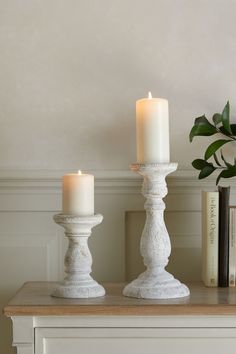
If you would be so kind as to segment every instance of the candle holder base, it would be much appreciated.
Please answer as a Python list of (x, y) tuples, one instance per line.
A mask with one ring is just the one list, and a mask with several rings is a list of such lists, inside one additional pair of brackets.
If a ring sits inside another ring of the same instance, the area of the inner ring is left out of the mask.
[(57, 287), (53, 289), (53, 291), (51, 295), (55, 297), (68, 298), (91, 298), (103, 296), (105, 295), (105, 289), (99, 284), (94, 280), (93, 281), (92, 277), (90, 281), (82, 282), (69, 282), (65, 281), (57, 286)]
[(130, 297), (149, 299), (167, 299), (185, 297), (189, 295), (189, 291), (188, 287), (176, 279), (169, 273), (166, 270), (159, 274), (151, 274), (147, 271), (146, 271), (140, 275), (140, 276), (125, 287), (123, 291), (123, 295)]
[(54, 221), (65, 229), (65, 235), (69, 240), (69, 245), (65, 257), (65, 269), (66, 275), (64, 281), (54, 288), (51, 295), (55, 297), (70, 298), (91, 298), (103, 296), (105, 295), (105, 289), (90, 276), (92, 263), (92, 257), (88, 245), (88, 238), (91, 234), (92, 228), (102, 222), (103, 216), (99, 214), (88, 216), (67, 215), (61, 214), (54, 215)]
[(164, 214), (165, 204), (162, 199), (166, 196), (167, 190), (165, 178), (170, 173), (176, 170), (178, 164), (172, 163), (155, 164), (135, 164), (131, 165), (131, 169), (144, 177), (142, 189), (142, 194), (147, 199), (144, 206), (146, 210), (146, 221), (141, 238), (140, 249), (147, 270), (125, 287), (123, 291), (123, 295), (131, 297), (149, 299), (164, 299), (185, 297), (190, 294), (189, 289), (172, 275), (165, 270), (168, 263), (171, 252), (171, 248), (170, 239), (164, 221)]

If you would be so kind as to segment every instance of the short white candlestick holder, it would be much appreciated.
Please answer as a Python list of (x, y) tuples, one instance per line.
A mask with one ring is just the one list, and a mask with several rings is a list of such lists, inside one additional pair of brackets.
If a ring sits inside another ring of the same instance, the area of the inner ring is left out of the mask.
[(58, 214), (54, 216), (54, 221), (65, 229), (65, 236), (68, 237), (69, 241), (68, 249), (65, 256), (65, 271), (67, 275), (62, 283), (55, 287), (52, 293), (52, 296), (66, 298), (90, 298), (99, 297), (105, 295), (105, 289), (91, 277), (92, 256), (88, 247), (88, 238), (91, 234), (92, 228), (102, 222), (103, 216), (99, 214), (97, 214), (90, 216), (82, 216)]
[(142, 189), (142, 193), (147, 200), (144, 206), (146, 210), (146, 221), (141, 238), (140, 251), (147, 269), (136, 279), (126, 286), (123, 291), (123, 295), (131, 297), (149, 299), (163, 299), (185, 297), (190, 294), (188, 287), (176, 279), (169, 273), (165, 269), (168, 263), (171, 252), (171, 245), (169, 236), (164, 221), (164, 214), (165, 204), (162, 199), (167, 195), (166, 176), (177, 169), (177, 163), (171, 163), (167, 164), (135, 164), (131, 165), (131, 170), (139, 173), (144, 179)]

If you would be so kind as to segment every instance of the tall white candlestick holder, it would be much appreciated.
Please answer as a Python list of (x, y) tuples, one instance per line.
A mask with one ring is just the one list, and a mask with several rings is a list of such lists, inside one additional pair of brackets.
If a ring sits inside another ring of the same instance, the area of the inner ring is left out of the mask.
[(147, 200), (144, 206), (146, 210), (146, 221), (141, 238), (140, 251), (147, 269), (136, 279), (126, 286), (123, 291), (123, 295), (131, 297), (149, 299), (162, 299), (186, 297), (190, 294), (188, 287), (176, 279), (169, 273), (165, 269), (168, 263), (171, 252), (171, 245), (168, 233), (164, 220), (165, 203), (161, 199), (167, 195), (166, 176), (177, 169), (177, 163), (164, 163), (162, 164), (132, 164), (131, 169), (144, 177), (142, 189), (142, 193)]
[(67, 275), (62, 283), (55, 287), (52, 293), (52, 296), (66, 298), (91, 298), (103, 296), (105, 295), (105, 289), (91, 277), (92, 256), (88, 247), (88, 238), (91, 234), (92, 228), (102, 222), (103, 216), (99, 214), (97, 214), (90, 216), (82, 216), (58, 214), (54, 216), (54, 221), (65, 229), (65, 236), (69, 238), (69, 243), (65, 258), (65, 271)]

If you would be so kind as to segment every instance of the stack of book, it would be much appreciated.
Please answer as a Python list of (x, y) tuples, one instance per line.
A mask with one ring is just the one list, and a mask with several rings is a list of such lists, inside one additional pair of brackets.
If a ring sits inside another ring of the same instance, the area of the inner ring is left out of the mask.
[(217, 286), (222, 287), (235, 286), (236, 282), (236, 207), (229, 204), (230, 187), (219, 187), (217, 192), (202, 192), (202, 271), (203, 281), (206, 286), (216, 287)]

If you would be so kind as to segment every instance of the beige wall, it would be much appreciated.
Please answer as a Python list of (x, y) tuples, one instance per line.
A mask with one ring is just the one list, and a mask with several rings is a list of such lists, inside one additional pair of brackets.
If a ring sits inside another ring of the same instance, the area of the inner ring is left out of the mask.
[(171, 118), (171, 149), (172, 161), (177, 161), (185, 168), (196, 155), (193, 148), (201, 149), (200, 142), (190, 147), (187, 136), (194, 117), (199, 114), (220, 110), (229, 98), (235, 111), (236, 73), (235, 19), (236, 1), (232, 0), (90, 0), (83, 1), (48, 0), (0, 0), (0, 168), (61, 169), (76, 170), (79, 164), (82, 169), (127, 169), (128, 164), (135, 159), (135, 132), (134, 109), (135, 100), (146, 95), (149, 89), (156, 96), (169, 98)]

